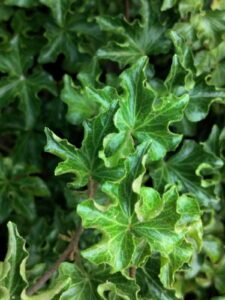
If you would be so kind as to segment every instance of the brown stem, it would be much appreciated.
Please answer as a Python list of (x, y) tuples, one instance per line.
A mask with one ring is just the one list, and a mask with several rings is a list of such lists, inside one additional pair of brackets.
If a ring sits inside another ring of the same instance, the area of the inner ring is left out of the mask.
[(65, 250), (60, 256), (59, 258), (50, 269), (45, 272), (36, 282), (31, 288), (26, 291), (27, 295), (30, 296), (37, 292), (37, 291), (43, 287), (46, 282), (50, 279), (54, 272), (56, 272), (61, 263), (67, 259), (74, 250), (78, 248), (78, 244), (80, 236), (83, 230), (82, 225), (80, 224), (73, 236), (68, 246)]
[(136, 267), (135, 266), (131, 266), (129, 270), (129, 275), (131, 278), (135, 278), (136, 276)]
[[(32, 287), (27, 290), (26, 295), (31, 296), (44, 286), (44, 285), (52, 276), (57, 270), (61, 263), (65, 261), (73, 252), (76, 253), (77, 262), (79, 265), (79, 256), (78, 245), (80, 237), (83, 231), (83, 229), (82, 224), (80, 224), (72, 237), (70, 242), (68, 246), (65, 250), (60, 256), (59, 258), (50, 269), (45, 272), (36, 282)], [(94, 196), (96, 189), (97, 185), (95, 181), (90, 177), (88, 187), (88, 197), (91, 198)]]
[(88, 197), (91, 198), (94, 196), (96, 189), (97, 185), (96, 182), (91, 178), (93, 177), (90, 177), (88, 187)]
[(127, 20), (128, 21), (129, 21), (129, 17), (130, 5), (129, 0), (125, 0), (125, 16)]

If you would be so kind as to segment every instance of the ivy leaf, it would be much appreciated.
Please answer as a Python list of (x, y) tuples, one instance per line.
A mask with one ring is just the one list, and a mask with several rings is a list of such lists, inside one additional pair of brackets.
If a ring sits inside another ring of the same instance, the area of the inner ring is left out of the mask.
[(96, 103), (90, 99), (85, 91), (81, 90), (78, 89), (74, 84), (71, 77), (65, 74), (64, 79), (64, 87), (61, 93), (61, 97), (63, 101), (67, 104), (68, 108), (67, 116), (67, 120), (71, 123), (75, 125), (81, 123), (92, 116), (96, 113)]
[(34, 69), (31, 75), (29, 75), (29, 70), (33, 63), (33, 57), (29, 53), (26, 48), (24, 49), (20, 42), (18, 37), (14, 37), (11, 41), (9, 46), (6, 50), (1, 52), (0, 57), (0, 70), (8, 75), (2, 78), (0, 84), (0, 108), (4, 107), (14, 100), (18, 97), (20, 101), (18, 106), (23, 113), (25, 118), (25, 125), (27, 130), (33, 127), (37, 117), (39, 113), (40, 107), (38, 99), (38, 92), (44, 89), (47, 90), (53, 94), (55, 94), (55, 87), (54, 82), (52, 78), (49, 74), (44, 71), (40, 69)]
[[(121, 86), (123, 89), (123, 93), (120, 98), (120, 106), (115, 115), (114, 122), (116, 127), (119, 131), (119, 133), (112, 135), (112, 141), (108, 140), (104, 142), (106, 149), (104, 150), (106, 159), (110, 151), (111, 144), (116, 140), (121, 140), (120, 135), (126, 136), (126, 141), (132, 138), (135, 144), (140, 144), (146, 141), (151, 143), (150, 159), (157, 160), (164, 156), (167, 151), (176, 147), (181, 140), (181, 136), (177, 134), (172, 133), (168, 128), (171, 123), (180, 120), (183, 115), (183, 111), (188, 102), (188, 97), (185, 93), (183, 96), (179, 97), (174, 94), (170, 93), (161, 97), (158, 100), (157, 90), (150, 86), (145, 82), (146, 78), (144, 72), (147, 62), (146, 58), (142, 58), (129, 69), (123, 72), (120, 77), (121, 81)], [(124, 153), (128, 153), (127, 149)], [(126, 144), (125, 148), (129, 147)], [(114, 160), (113, 156), (111, 159)]]
[(35, 166), (40, 167), (41, 165), (41, 155), (43, 148), (45, 144), (45, 137), (43, 133), (36, 130), (32, 130), (28, 131), (19, 131), (15, 146), (12, 152), (12, 157), (14, 162), (17, 163), (26, 163), (26, 164)]
[[(60, 266), (59, 271), (59, 277), (61, 281), (65, 281), (66, 279), (70, 279), (70, 283), (66, 290), (62, 292), (59, 298), (61, 300), (68, 300), (74, 298), (80, 300), (84, 300), (89, 298), (95, 300), (99, 299), (98, 298), (97, 293), (97, 287), (96, 289), (98, 275), (96, 271), (95, 277), (96, 276), (95, 278), (89, 278), (86, 273), (81, 271), (76, 265), (69, 263), (64, 263)], [(96, 277), (96, 281), (95, 283), (95, 279)], [(103, 271), (104, 273), (104, 268)]]
[[(129, 176), (123, 180), (120, 184), (112, 183), (105, 183), (102, 187), (103, 192), (107, 194), (112, 201), (112, 205), (108, 207), (101, 207), (95, 203), (92, 199), (87, 200), (78, 205), (77, 212), (81, 217), (85, 228), (95, 228), (101, 231), (103, 235), (101, 241), (97, 244), (83, 251), (82, 255), (87, 259), (94, 263), (106, 263), (112, 266), (114, 272), (124, 270), (132, 265), (137, 246), (140, 241), (145, 240), (149, 245), (152, 252), (160, 252), (163, 258), (170, 261), (172, 272), (166, 271), (169, 281), (163, 280), (166, 286), (172, 284), (174, 273), (182, 264), (173, 264), (173, 260), (187, 262), (190, 258), (192, 251), (191, 245), (188, 244), (183, 240), (187, 231), (187, 219), (190, 225), (200, 219), (198, 207), (194, 198), (191, 198), (185, 212), (181, 209), (183, 200), (178, 195), (174, 187), (165, 193), (161, 199), (158, 193), (150, 188), (144, 187), (140, 187), (141, 178), (144, 173), (144, 161), (146, 158), (146, 146), (139, 146), (135, 154), (129, 157), (129, 163), (127, 167)], [(138, 267), (151, 252), (150, 252), (135, 262)], [(184, 251), (181, 260), (175, 249), (180, 244), (180, 251)], [(176, 224), (179, 228), (179, 233), (175, 230)], [(155, 200), (160, 199), (160, 206)], [(185, 252), (185, 248), (189, 248), (189, 252)], [(136, 193), (131, 190), (134, 189)]]
[(100, 48), (97, 52), (97, 56), (100, 58), (113, 60), (123, 65), (134, 63), (138, 59), (146, 55), (156, 55), (168, 52), (170, 45), (169, 41), (165, 35), (165, 26), (162, 21), (158, 18), (159, 14), (159, 7), (156, 5), (145, 0), (142, 0), (140, 13), (141, 15), (141, 22), (136, 20), (132, 24), (118, 17), (115, 18), (107, 16), (101, 16), (97, 18), (97, 21), (103, 31), (106, 31), (113, 35), (114, 41), (110, 42), (104, 47)]
[(192, 16), (191, 21), (192, 26), (194, 27), (196, 32), (197, 38), (201, 41), (204, 46), (210, 49), (214, 48), (218, 43), (220, 40), (225, 29), (225, 19), (223, 11), (215, 10), (216, 11), (209, 10), (204, 12), (204, 14), (196, 14)]
[(38, 1), (39, 0), (4, 0), (4, 3), (7, 5), (13, 5), (21, 7), (25, 7), (29, 8), (30, 7), (37, 6), (39, 4)]
[(94, 43), (95, 39), (99, 36), (99, 29), (93, 21), (87, 22), (86, 17), (86, 12), (82, 11), (82, 14), (78, 14), (73, 12), (70, 8), (74, 0), (60, 0), (56, 2), (51, 0), (41, 0), (41, 3), (49, 7), (52, 13), (53, 18), (48, 21), (45, 25), (46, 31), (44, 35), (48, 41), (40, 53), (39, 60), (40, 63), (54, 62), (57, 58), (59, 54), (65, 54), (65, 64), (68, 69), (72, 69), (76, 67), (78, 63), (84, 60), (85, 56), (78, 51), (78, 40), (80, 35), (83, 35), (89, 42), (89, 50), (90, 48), (90, 40)]
[(214, 281), (215, 279), (215, 285), (218, 291), (223, 294), (225, 293), (225, 288), (223, 283), (225, 278), (225, 257), (223, 257), (219, 264), (215, 266), (215, 268), (214, 272), (215, 276)]
[(71, 123), (76, 125), (81, 123), (85, 120), (95, 115), (100, 112), (102, 112), (109, 108), (112, 102), (118, 99), (117, 91), (114, 88), (107, 86), (101, 89), (96, 89), (102, 84), (99, 82), (100, 70), (99, 66), (96, 56), (91, 61), (83, 65), (80, 72), (78, 73), (77, 78), (79, 80), (81, 87), (76, 86), (72, 79), (69, 75), (64, 75), (64, 88), (62, 89), (61, 96), (62, 100), (66, 103), (68, 108), (67, 113), (67, 120)]
[(55, 1), (51, 0), (40, 0), (41, 3), (49, 7), (51, 10), (53, 16), (56, 21), (57, 24), (62, 26), (64, 23), (65, 22), (67, 13), (70, 8), (71, 4), (75, 1), (73, 0), (58, 0), (57, 3)]
[[(175, 49), (176, 55), (174, 55), (173, 60), (172, 66), (170, 72), (170, 73), (166, 81), (167, 86), (172, 86), (172, 84), (177, 85), (177, 80), (180, 84), (180, 75), (182, 74), (182, 85), (184, 85), (185, 89), (189, 91), (190, 90), (194, 87), (195, 83), (194, 78), (195, 71), (194, 66), (194, 62), (192, 53), (189, 48), (186, 44), (184, 39), (174, 31), (170, 31), (170, 38), (172, 39)], [(183, 75), (183, 71), (185, 71), (185, 75)]]
[(46, 185), (39, 177), (35, 176), (30, 176), (38, 171), (34, 168), (30, 168), (21, 163), (14, 164), (12, 160), (8, 158), (1, 158), (0, 162), (0, 220), (1, 222), (7, 218), (8, 218), (11, 212), (15, 211), (30, 221), (34, 219), (36, 214), (34, 202), (34, 197), (48, 197), (50, 194), (48, 189)]
[[(23, 291), (21, 295), (21, 299), (24, 300), (50, 300), (55, 299), (61, 294), (63, 290), (67, 288), (69, 285), (71, 280), (68, 277), (65, 279), (64, 280), (59, 277), (61, 276), (58, 276), (54, 283), (53, 281), (52, 286), (49, 286), (47, 290), (39, 292), (38, 295), (27, 296), (25, 289)], [(62, 298), (58, 298), (56, 299), (61, 299)]]
[[(154, 183), (154, 188), (161, 190), (163, 190), (165, 184), (179, 184), (182, 191), (194, 194), (197, 197), (200, 204), (205, 207), (210, 207), (216, 205), (217, 197), (214, 190), (215, 186), (218, 182), (218, 170), (222, 167), (223, 163), (221, 160), (212, 154), (208, 153), (204, 150), (203, 146), (192, 141), (185, 140), (183, 145), (179, 152), (175, 154), (167, 160), (160, 162), (156, 169), (151, 173)], [(212, 180), (210, 186), (204, 186), (204, 176), (212, 176)]]
[(98, 288), (98, 292), (102, 299), (106, 300), (110, 299), (114, 299), (135, 300), (139, 299), (137, 295), (139, 288), (137, 284), (132, 280), (128, 280), (124, 277), (118, 273), (116, 275), (110, 276), (106, 282), (99, 285)]
[(224, 70), (224, 56), (225, 42), (221, 42), (219, 45), (212, 49), (208, 51), (203, 50), (197, 53), (195, 57), (195, 64), (197, 71), (197, 75), (205, 74), (206, 75), (206, 81), (208, 85), (212, 85), (218, 88), (220, 88), (224, 86), (225, 82), (223, 78)]
[(212, 10), (224, 10), (225, 8), (225, 3), (221, 1), (213, 0), (211, 6)]
[(208, 86), (203, 80), (198, 83), (195, 86), (189, 93), (190, 98), (189, 103), (185, 111), (185, 114), (187, 117), (191, 122), (196, 122), (200, 121), (206, 117), (208, 113), (210, 105), (211, 105), (215, 102), (225, 104), (225, 91), (221, 89), (215, 89), (214, 87), (210, 86)]
[(223, 244), (221, 240), (215, 236), (211, 235), (208, 235), (204, 237), (203, 244), (203, 250), (213, 263), (217, 263), (222, 257), (223, 253), (224, 253)]
[[(132, 192), (132, 185), (134, 180), (140, 176), (140, 180), (145, 169), (143, 165), (146, 158), (146, 153), (148, 149), (148, 145), (145, 144), (140, 146), (137, 150), (136, 155), (131, 156), (127, 164), (127, 172), (128, 176), (123, 179), (122, 183), (115, 185), (109, 182), (104, 183), (102, 189), (112, 200), (114, 204), (106, 210), (103, 206), (101, 211), (97, 208), (92, 200), (88, 200), (81, 203), (78, 207), (77, 212), (81, 216), (85, 227), (93, 227), (99, 229), (104, 232), (102, 242), (82, 252), (83, 256), (96, 263), (104, 263), (106, 262), (113, 266), (114, 271), (119, 271), (130, 264), (134, 250), (134, 237), (131, 230), (129, 230), (129, 225), (131, 229), (132, 223), (136, 217), (134, 219), (132, 216), (137, 195)], [(135, 187), (137, 189), (137, 181)]]
[(176, 5), (177, 3), (178, 5), (178, 7), (181, 17), (184, 18), (188, 16), (188, 13), (192, 13), (197, 12), (202, 9), (203, 3), (204, 5), (203, 0), (190, 1), (186, 0), (178, 0), (180, 1), (174, 0), (164, 0), (161, 9), (162, 11), (170, 9)]
[(82, 148), (78, 149), (72, 145), (66, 140), (58, 137), (48, 129), (44, 129), (47, 137), (47, 144), (45, 148), (45, 151), (49, 152), (59, 157), (63, 160), (56, 168), (55, 173), (57, 175), (68, 173), (72, 173), (76, 176), (71, 184), (74, 187), (81, 187), (86, 185), (90, 177), (99, 182), (106, 180), (119, 181), (126, 174), (123, 165), (121, 164), (114, 168), (106, 168), (102, 160), (98, 157), (98, 153), (101, 149), (104, 136), (111, 132), (114, 128), (112, 120), (116, 109), (117, 109), (117, 105), (114, 103), (106, 113), (100, 115), (93, 120), (93, 122), (84, 122), (85, 133), (85, 137), (82, 144)]
[(25, 288), (27, 284), (25, 273), (25, 265), (28, 254), (25, 248), (25, 242), (23, 238), (18, 233), (16, 225), (9, 221), (7, 225), (9, 237), (8, 238), (8, 248), (6, 256), (4, 262), (0, 262), (0, 293), (4, 293), (4, 300), (18, 299), (23, 288)]
[(33, 13), (31, 17), (27, 14), (26, 14), (25, 10), (20, 10), (20, 9), (15, 12), (14, 11), (13, 18), (11, 24), (12, 28), (14, 31), (14, 35), (18, 36), (21, 45), (26, 46), (26, 49), (29, 49), (29, 54), (35, 56), (39, 53), (45, 42), (44, 36), (40, 36), (40, 32), (42, 29), (43, 24), (46, 22), (46, 17), (43, 13), (39, 12), (36, 8), (35, 13)]
[(165, 289), (159, 279), (160, 267), (160, 256), (156, 254), (149, 259), (146, 265), (142, 268), (138, 269), (137, 274), (137, 283), (140, 285), (141, 289), (141, 296), (142, 298), (147, 300), (148, 299), (173, 300), (177, 299), (175, 295), (175, 292), (170, 290)]
[[(170, 34), (176, 49), (176, 55), (174, 55), (172, 64), (170, 72), (165, 82), (166, 85), (169, 90), (179, 95), (180, 94), (185, 93), (185, 90), (188, 91), (189, 97), (189, 102), (185, 111), (186, 118), (192, 122), (197, 122), (203, 119), (207, 116), (210, 105), (215, 102), (225, 103), (225, 93), (223, 89), (216, 88), (208, 85), (210, 79), (209, 76), (206, 79), (206, 83), (204, 77), (194, 78), (194, 74), (195, 74), (193, 57), (191, 51), (182, 38), (173, 31)], [(207, 60), (207, 68), (210, 65)], [(199, 57), (197, 55), (195, 58)]]

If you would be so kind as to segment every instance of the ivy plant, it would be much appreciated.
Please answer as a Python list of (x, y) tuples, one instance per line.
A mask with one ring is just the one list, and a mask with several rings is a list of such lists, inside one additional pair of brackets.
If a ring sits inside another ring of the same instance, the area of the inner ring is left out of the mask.
[(223, 1), (189, 0), (127, 0), (123, 1), (39, 0), (2, 0), (0, 4), (0, 235), (1, 242), (0, 259), (0, 299), (45, 300), (155, 300), (202, 299), (225, 300), (225, 241), (224, 234), (225, 212), (225, 166), (225, 89), (224, 72), (225, 46), (224, 42), (225, 8)]

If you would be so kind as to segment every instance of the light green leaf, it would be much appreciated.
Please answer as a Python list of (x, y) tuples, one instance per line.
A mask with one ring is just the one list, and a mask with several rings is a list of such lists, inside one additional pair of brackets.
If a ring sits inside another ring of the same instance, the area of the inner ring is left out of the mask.
[(142, 221), (147, 221), (155, 217), (160, 214), (163, 208), (163, 201), (160, 197), (159, 193), (154, 190), (155, 189), (145, 187), (141, 187), (139, 194), (140, 194), (140, 200), (136, 203), (135, 207), (135, 211), (139, 220), (139, 221), (144, 222)]
[(123, 132), (121, 132), (117, 134), (116, 133), (112, 133), (106, 136), (103, 141), (103, 150), (99, 152), (99, 157), (103, 159), (106, 166), (109, 167), (113, 167), (119, 164), (120, 159), (123, 159), (127, 157), (134, 149), (134, 143), (132, 138), (129, 133)]
[(215, 236), (211, 235), (208, 235), (204, 238), (203, 243), (203, 250), (213, 263), (217, 263), (222, 257), (224, 251), (223, 246), (223, 244), (221, 240)]
[(194, 0), (196, 1), (190, 0), (164, 0), (161, 9), (163, 11), (169, 9), (173, 7), (177, 4), (178, 4), (178, 8), (181, 16), (183, 18), (187, 17), (190, 12), (192, 14), (197, 12), (202, 9), (204, 2), (204, 0)]
[(25, 248), (25, 242), (23, 238), (19, 234), (17, 230), (16, 225), (11, 222), (7, 224), (9, 234), (8, 241), (8, 248), (6, 256), (4, 262), (0, 264), (0, 292), (5, 296), (4, 300), (19, 299), (20, 294), (22, 290), (26, 287), (27, 283), (25, 272), (25, 265), (28, 254)]
[(132, 280), (128, 280), (126, 279), (122, 276), (118, 274), (112, 276), (106, 282), (99, 285), (98, 288), (98, 292), (102, 299), (106, 300), (110, 299), (115, 300), (119, 299), (130, 300), (135, 300), (139, 299), (137, 295), (139, 288), (137, 284)]
[(212, 10), (218, 10), (216, 9), (220, 10), (224, 10), (225, 8), (225, 2), (224, 4), (223, 0), (213, 0), (211, 6)]
[[(178, 197), (176, 190), (173, 187), (160, 198), (155, 190), (143, 186), (137, 194), (132, 191), (132, 186), (136, 189), (134, 182), (143, 172), (144, 167), (143, 163), (146, 153), (146, 148), (139, 146), (136, 153), (128, 158), (129, 164), (127, 165), (129, 177), (124, 179), (120, 184), (110, 183), (105, 183), (102, 188), (103, 192), (107, 194), (112, 201), (112, 206), (106, 207), (96, 205), (92, 199), (85, 201), (78, 205), (78, 213), (82, 218), (84, 227), (96, 228), (102, 232), (102, 240), (97, 244), (83, 251), (82, 254), (85, 258), (95, 263), (107, 263), (112, 266), (114, 272), (124, 270), (132, 265), (136, 251), (137, 241), (144, 240), (149, 244), (151, 251), (160, 253), (168, 263), (164, 263), (173, 271), (166, 271), (169, 280), (164, 280), (166, 285), (172, 284), (173, 280), (174, 272), (182, 266), (181, 261), (185, 262), (189, 261), (193, 250), (191, 244), (187, 244), (184, 237), (189, 235), (189, 230), (193, 223), (200, 222), (199, 212), (198, 207), (194, 198), (189, 199), (189, 203), (184, 205), (183, 199)], [(196, 234), (191, 236), (198, 244), (201, 237), (201, 228), (199, 227)], [(139, 266), (151, 252), (142, 256), (139, 261), (135, 259), (137, 266)], [(135, 213), (134, 208), (134, 203), (139, 203), (136, 207), (137, 216)], [(184, 254), (179, 259), (179, 252), (184, 250)], [(177, 246), (181, 247), (180, 251), (174, 251)], [(142, 210), (142, 205), (145, 205), (145, 210)], [(159, 200), (160, 204), (156, 201)]]
[[(182, 37), (178, 35), (175, 31), (171, 31), (170, 33), (170, 37), (172, 40), (175, 48), (175, 52), (177, 56), (179, 63), (182, 68), (186, 73), (184, 79), (184, 84), (183, 84), (187, 90), (191, 90), (194, 86), (195, 85), (194, 78), (194, 74), (195, 72), (193, 58), (192, 53)], [(172, 65), (171, 69), (172, 73), (176, 73), (172, 76), (175, 77), (179, 82), (179, 72), (177, 77), (177, 70), (179, 70), (179, 67), (178, 62), (173, 62), (174, 66)], [(168, 78), (170, 79), (170, 75)], [(174, 68), (175, 70), (172, 69)]]
[(217, 10), (213, 11), (211, 10), (207, 10), (209, 11), (205, 11), (202, 13), (193, 15), (190, 21), (192, 25), (195, 29), (197, 37), (202, 43), (206, 48), (212, 49), (217, 45), (220, 40), (220, 37), (223, 33), (225, 29), (225, 21), (224, 12), (222, 11)]
[(148, 148), (148, 145), (143, 145), (138, 148), (136, 154), (130, 157), (127, 163), (127, 175), (121, 184), (104, 183), (102, 188), (103, 192), (107, 194), (113, 202), (113, 206), (107, 209), (103, 207), (98, 209), (92, 200), (87, 200), (78, 206), (78, 212), (81, 216), (85, 227), (92, 227), (99, 229), (104, 232), (104, 237), (100, 243), (84, 251), (83, 252), (84, 257), (96, 263), (102, 263), (107, 262), (112, 265), (115, 271), (119, 271), (128, 266), (131, 260), (134, 249), (134, 237), (131, 230), (133, 220), (132, 213), (137, 196), (137, 195), (132, 192), (132, 184), (135, 179), (143, 173), (145, 169), (143, 165)]

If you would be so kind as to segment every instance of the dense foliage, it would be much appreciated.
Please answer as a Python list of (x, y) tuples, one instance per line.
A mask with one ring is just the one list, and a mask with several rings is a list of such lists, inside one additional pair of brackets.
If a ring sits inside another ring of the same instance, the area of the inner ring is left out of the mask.
[(224, 232), (225, 210), (224, 200), (225, 154), (225, 2), (221, 0), (138, 0), (114, 1), (92, 0), (1, 0), (0, 7), (0, 217), (1, 226), (0, 299), (45, 300), (92, 300), (99, 299), (120, 300), (225, 299), (225, 237)]

